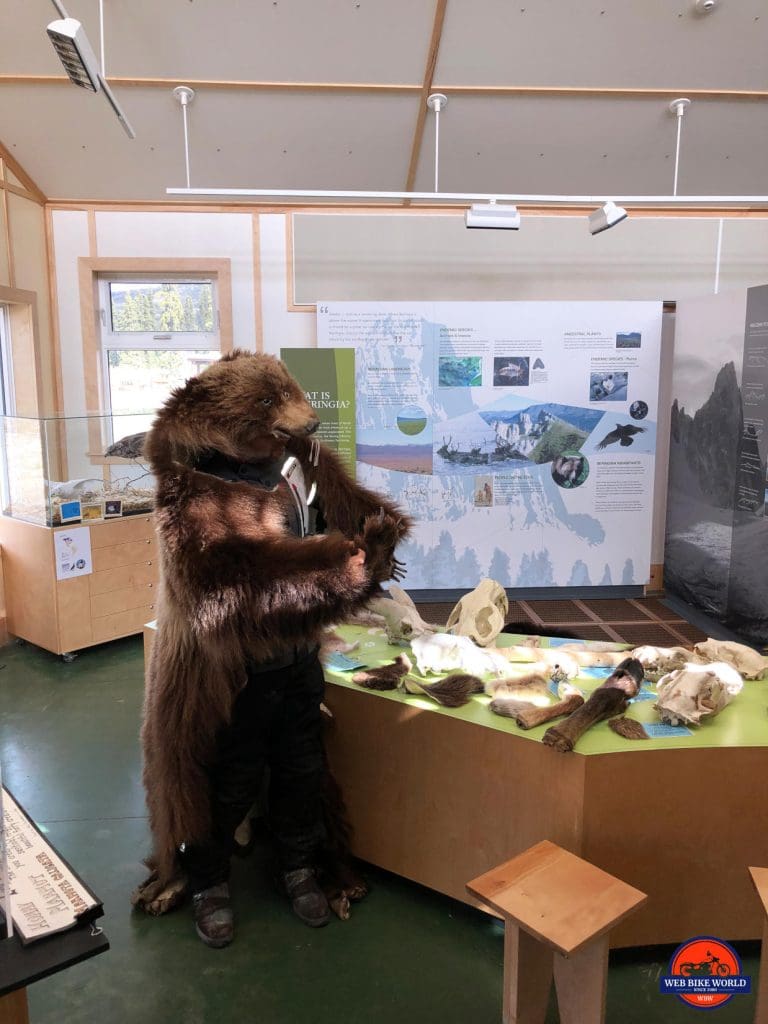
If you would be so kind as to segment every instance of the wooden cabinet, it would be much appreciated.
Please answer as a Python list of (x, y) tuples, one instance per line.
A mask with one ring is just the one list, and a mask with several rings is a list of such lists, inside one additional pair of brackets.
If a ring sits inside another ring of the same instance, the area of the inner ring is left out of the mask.
[[(156, 617), (155, 605), (158, 577), (157, 547), (152, 515), (143, 514), (126, 518), (51, 528), (0, 516), (0, 533), (5, 581), (8, 632), (58, 654), (65, 654), (113, 639), (141, 632), (144, 624)], [(57, 532), (81, 528), (89, 529), (93, 570), (90, 574), (62, 580), (56, 578), (55, 544), (54, 537)]]

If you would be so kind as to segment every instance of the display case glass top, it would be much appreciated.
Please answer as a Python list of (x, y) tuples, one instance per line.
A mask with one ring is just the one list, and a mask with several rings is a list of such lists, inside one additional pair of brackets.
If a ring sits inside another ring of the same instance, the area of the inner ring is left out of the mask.
[(151, 424), (154, 413), (116, 415), (103, 413), (72, 417), (55, 416), (38, 418), (10, 416), (2, 417), (2, 511), (5, 516), (49, 527), (129, 516), (152, 511), (155, 482), (142, 451), (142, 436)]

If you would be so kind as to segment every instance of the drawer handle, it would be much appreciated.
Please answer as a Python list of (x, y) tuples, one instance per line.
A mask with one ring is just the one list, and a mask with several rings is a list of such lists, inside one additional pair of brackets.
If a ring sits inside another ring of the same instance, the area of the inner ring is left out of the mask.
[(153, 586), (153, 583), (149, 583), (148, 586), (150, 588), (154, 587)]
[(150, 607), (150, 610), (154, 610), (154, 604), (152, 604), (148, 607)]
[(151, 566), (153, 564), (151, 560), (147, 562), (147, 565)]
[(147, 545), (151, 544), (151, 539), (147, 539), (146, 542)]

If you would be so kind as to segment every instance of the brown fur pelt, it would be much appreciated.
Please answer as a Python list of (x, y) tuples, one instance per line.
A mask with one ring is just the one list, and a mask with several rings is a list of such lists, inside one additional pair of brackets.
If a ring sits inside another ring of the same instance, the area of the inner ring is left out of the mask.
[[(332, 451), (309, 438), (318, 421), (302, 390), (278, 359), (235, 351), (173, 391), (146, 437), (144, 449), (157, 480), (155, 517), (160, 551), (161, 576), (157, 634), (147, 675), (142, 734), (145, 786), (154, 846), (152, 860), (161, 888), (176, 875), (176, 851), (182, 842), (196, 842), (210, 830), (210, 795), (207, 768), (214, 756), (217, 734), (230, 718), (233, 701), (246, 680), (246, 664), (268, 660), (287, 647), (317, 644), (321, 629), (363, 607), (382, 582), (399, 574), (394, 547), (409, 529), (409, 519), (389, 500), (356, 484)], [(297, 539), (287, 527), (291, 496), (282, 486), (270, 491), (239, 482), (228, 482), (195, 469), (196, 463), (214, 451), (240, 463), (273, 460), (287, 453), (299, 458), (308, 487), (316, 482), (327, 534)]]
[(404, 675), (411, 671), (413, 665), (404, 653), (397, 656), (394, 661), (382, 666), (368, 668), (355, 672), (352, 676), (352, 681), (364, 688), (386, 691), (396, 689)]
[(535, 670), (518, 676), (487, 680), (484, 685), (485, 691), (489, 696), (514, 700), (530, 704), (540, 702), (549, 702), (548, 679), (539, 671)]
[(645, 740), (649, 739), (648, 733), (640, 722), (634, 719), (630, 719), (623, 715), (608, 720), (608, 725), (611, 730), (624, 738), (634, 740)]
[(411, 694), (426, 695), (445, 707), (460, 707), (467, 703), (473, 693), (483, 692), (483, 682), (478, 677), (463, 673), (454, 673), (434, 682), (424, 682), (409, 675), (413, 666), (410, 659), (403, 653), (396, 657), (394, 661), (385, 665), (356, 672), (352, 675), (352, 681), (365, 688), (384, 691), (399, 689)]
[(401, 685), (409, 694), (423, 694), (433, 699), (442, 706), (455, 708), (462, 706), (469, 702), (471, 694), (483, 692), (483, 682), (478, 677), (464, 673), (454, 673), (434, 682), (423, 682), (411, 676), (407, 676), (403, 678)]
[(518, 726), (526, 730), (539, 726), (560, 717), (569, 715), (584, 704), (584, 697), (577, 693), (570, 693), (559, 702), (543, 707), (538, 707), (528, 702), (502, 696), (497, 697), (491, 701), (489, 707), (491, 711), (499, 715), (513, 718)]

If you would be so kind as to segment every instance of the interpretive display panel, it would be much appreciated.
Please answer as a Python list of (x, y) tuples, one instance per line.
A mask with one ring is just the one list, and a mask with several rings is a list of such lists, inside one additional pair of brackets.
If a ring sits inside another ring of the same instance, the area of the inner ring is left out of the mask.
[(316, 436), (335, 450), (350, 473), (355, 474), (355, 446), (354, 353), (347, 349), (337, 351), (291, 348), (282, 348), (280, 357), (292, 375), (304, 389), (307, 399), (321, 421)]
[(664, 564), (665, 585), (691, 604), (713, 614), (740, 635), (760, 644), (768, 641), (768, 521), (766, 517), (768, 444), (768, 285), (678, 302), (675, 338), (666, 546)]
[(356, 354), (357, 474), (362, 483), (391, 495), (416, 519), (416, 530), (402, 548), (409, 588), (471, 588), (485, 575), (510, 588), (643, 584), (649, 579), (662, 303), (658, 302), (518, 302), (438, 303), (331, 303), (318, 305), (318, 346), (325, 348), (353, 348)]
[(70, 928), (79, 923), (102, 915), (101, 903), (50, 845), (8, 792), (2, 791), (3, 831), (7, 857), (7, 876), (2, 883), (9, 885), (10, 907), (12, 918), (23, 944)]

